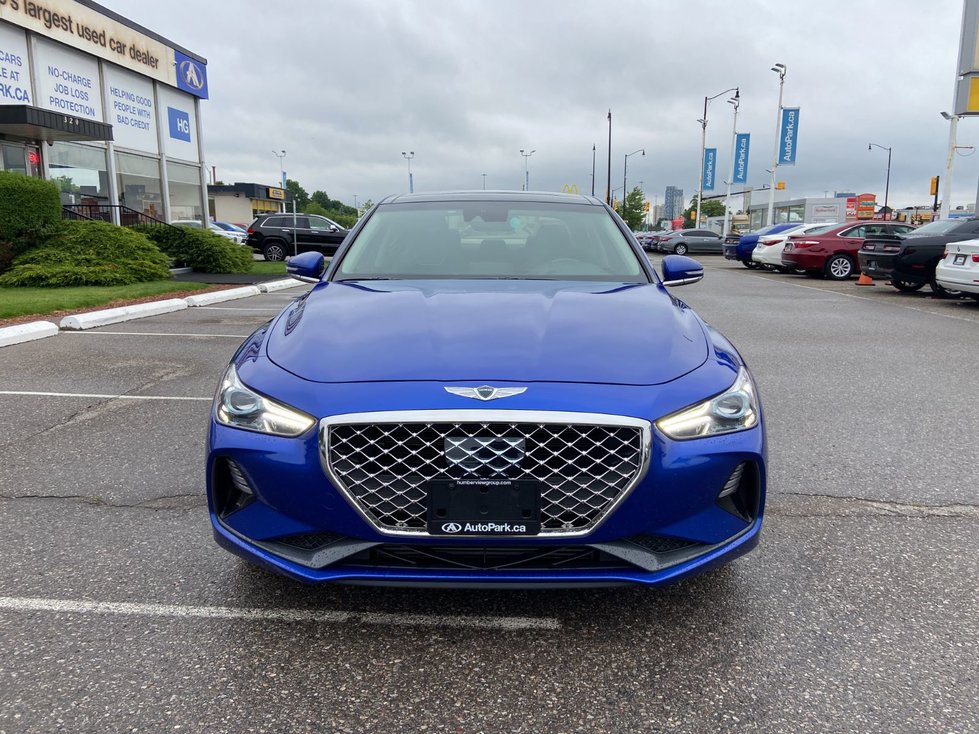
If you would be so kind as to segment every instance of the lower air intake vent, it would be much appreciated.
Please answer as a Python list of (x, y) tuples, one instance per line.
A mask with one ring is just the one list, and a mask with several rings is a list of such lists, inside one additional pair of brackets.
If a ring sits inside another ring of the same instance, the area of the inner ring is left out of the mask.
[(656, 553), (667, 553), (687, 548), (696, 544), (695, 542), (663, 536), (649, 535), (640, 535), (627, 538), (628, 541), (649, 551)]
[(314, 551), (340, 540), (343, 536), (334, 533), (324, 532), (291, 535), (275, 539), (276, 542), (299, 549)]

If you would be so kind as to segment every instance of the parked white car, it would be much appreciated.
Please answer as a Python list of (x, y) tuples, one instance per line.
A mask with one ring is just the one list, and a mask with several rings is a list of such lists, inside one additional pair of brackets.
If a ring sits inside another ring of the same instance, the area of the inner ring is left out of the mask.
[(944, 257), (936, 266), (935, 278), (939, 286), (950, 291), (959, 291), (979, 301), (979, 239), (974, 239), (950, 243), (946, 245)]
[[(240, 245), (244, 245), (247, 238), (247, 233), (226, 230), (216, 224), (212, 221), (208, 221), (208, 229), (216, 234), (220, 235), (231, 240)], [(183, 226), (197, 229), (201, 229), (203, 224), (198, 220), (175, 220), (170, 223), (176, 226)]]
[(767, 269), (775, 270), (781, 272), (789, 272), (782, 264), (781, 255), (789, 235), (816, 234), (823, 230), (836, 226), (836, 224), (817, 223), (801, 223), (796, 227), (773, 234), (760, 236), (752, 253), (752, 260), (760, 264)]

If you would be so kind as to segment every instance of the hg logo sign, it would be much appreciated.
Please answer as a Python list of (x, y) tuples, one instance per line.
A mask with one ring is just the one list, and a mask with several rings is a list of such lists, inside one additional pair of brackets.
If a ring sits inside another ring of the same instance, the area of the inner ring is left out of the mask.
[(169, 134), (170, 138), (187, 142), (191, 142), (191, 128), (189, 114), (186, 112), (168, 106)]

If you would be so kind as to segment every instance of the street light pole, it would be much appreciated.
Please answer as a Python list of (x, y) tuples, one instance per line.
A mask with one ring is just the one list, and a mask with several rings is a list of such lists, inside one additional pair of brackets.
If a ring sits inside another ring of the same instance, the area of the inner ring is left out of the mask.
[(533, 155), (537, 151), (532, 150), (528, 153), (525, 152), (525, 149), (520, 149), (520, 153), (525, 159), (525, 181), (524, 190), (529, 192), (529, 157)]
[[(286, 150), (277, 151), (273, 150), (273, 154), (279, 159), (280, 165), (280, 186), (284, 191), (286, 188), (286, 183), (283, 160), (286, 155)], [(281, 205), (281, 211), (284, 211), (285, 204), (284, 205), (284, 199)]]
[(700, 162), (700, 171), (698, 181), (698, 189), (696, 213), (696, 219), (694, 223), (694, 227), (700, 227), (701, 208), (703, 193), (703, 179), (705, 156), (707, 117), (708, 106), (709, 102), (731, 91), (737, 91), (737, 88), (731, 88), (709, 97), (705, 96), (704, 101), (704, 111), (702, 119), (696, 120), (701, 124), (702, 130), (702, 138)]
[(730, 217), (730, 205), (731, 187), (735, 174), (735, 163), (737, 128), (737, 119), (740, 101), (739, 88), (736, 88), (734, 97), (728, 100), (728, 103), (733, 105), (733, 124), (731, 148), (731, 174), (729, 178), (726, 182), (725, 207), (725, 216), (723, 228), (722, 237), (726, 237), (729, 231)]
[(892, 148), (873, 143), (868, 143), (868, 151), (872, 150), (873, 147), (877, 147), (888, 152), (887, 172), (886, 176), (885, 189), (884, 211), (886, 219), (890, 219), (890, 211), (888, 207), (889, 181), (891, 162)]
[(612, 116), (610, 108), (608, 114), (608, 147), (607, 190), (606, 201), (607, 205), (611, 206), (612, 199), (611, 194), (611, 151), (612, 129)]
[(411, 161), (415, 156), (415, 151), (410, 151), (408, 152), (402, 152), (402, 156), (408, 161), (409, 187), (409, 193), (413, 193), (413, 176), (411, 170)]
[(949, 121), (950, 125), (949, 130), (949, 141), (945, 174), (942, 184), (941, 198), (940, 219), (948, 219), (950, 209), (951, 183), (955, 152), (956, 148), (957, 126), (960, 119), (958, 115), (951, 115), (945, 112), (941, 112), (942, 117)]
[(593, 144), (593, 156), (591, 178), (591, 196), (594, 197), (595, 193), (595, 180), (596, 158), (596, 146), (597, 145)]
[(620, 214), (624, 213), (625, 207), (625, 199), (628, 192), (626, 184), (627, 178), (627, 167), (628, 157), (641, 152), (643, 156), (645, 156), (645, 152), (644, 148), (632, 152), (624, 156), (623, 189), (623, 200)]
[(481, 173), (482, 179), (482, 189), (486, 191), (486, 178), (487, 174), (485, 173)]
[(773, 155), (773, 164), (770, 170), (770, 182), (769, 199), (767, 211), (767, 225), (775, 224), (773, 219), (776, 179), (776, 174), (778, 165), (782, 106), (784, 85), (784, 81), (787, 69), (786, 65), (777, 63), (770, 69), (778, 74), (780, 79), (778, 103), (777, 107), (774, 150)]

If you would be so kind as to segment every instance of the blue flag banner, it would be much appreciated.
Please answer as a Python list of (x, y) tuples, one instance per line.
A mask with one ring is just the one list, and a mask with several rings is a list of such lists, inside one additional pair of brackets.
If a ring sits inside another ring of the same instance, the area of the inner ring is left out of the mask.
[(736, 135), (735, 148), (734, 173), (732, 183), (739, 184), (747, 184), (747, 176), (750, 140), (750, 134), (743, 133)]
[(705, 191), (710, 191), (714, 189), (717, 148), (710, 148), (704, 150), (703, 173), (703, 178), (702, 189)]
[(796, 161), (796, 149), (799, 114), (799, 108), (783, 108), (780, 128), (778, 165), (794, 165)]

